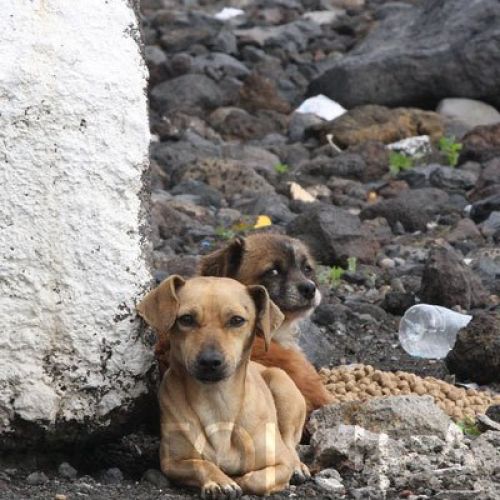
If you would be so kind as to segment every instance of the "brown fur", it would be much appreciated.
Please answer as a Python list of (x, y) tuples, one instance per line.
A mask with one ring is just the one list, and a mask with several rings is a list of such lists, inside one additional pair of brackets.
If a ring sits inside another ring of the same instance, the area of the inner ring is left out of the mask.
[[(160, 462), (162, 471), (173, 480), (200, 488), (203, 498), (235, 498), (243, 493), (263, 495), (282, 490), (287, 486), (292, 474), (304, 481), (309, 475), (307, 467), (301, 463), (295, 448), (300, 439), (305, 419), (306, 408), (304, 399), (293, 382), (282, 370), (265, 367), (249, 360), (253, 340), (258, 334), (264, 349), (269, 345), (272, 332), (281, 324), (283, 317), (262, 286), (245, 286), (232, 279), (199, 277), (186, 281), (177, 276), (172, 276), (147, 295), (137, 308), (142, 317), (169, 341), (169, 367), (162, 381), (159, 394), (161, 413), (161, 431)], [(222, 362), (217, 365), (206, 365), (204, 356), (215, 352)]]
[[(266, 366), (273, 366), (283, 369), (293, 380), (305, 398), (309, 412), (333, 401), (316, 371), (295, 342), (294, 336), (295, 322), (311, 312), (312, 307), (308, 310), (288, 310), (278, 293), (274, 296), (265, 282), (265, 272), (277, 264), (286, 268), (290, 256), (288, 250), (291, 244), (296, 250), (296, 254), (314, 269), (315, 263), (307, 247), (300, 241), (286, 236), (270, 233), (257, 233), (244, 238), (237, 238), (224, 247), (202, 258), (199, 271), (201, 275), (231, 277), (247, 285), (261, 284), (267, 287), (273, 299), (284, 313), (285, 319), (279, 333), (272, 342), (269, 351), (264, 349), (261, 341), (257, 337), (252, 352), (252, 359)], [(314, 270), (310, 277), (314, 281)], [(285, 340), (281, 340), (283, 332)]]

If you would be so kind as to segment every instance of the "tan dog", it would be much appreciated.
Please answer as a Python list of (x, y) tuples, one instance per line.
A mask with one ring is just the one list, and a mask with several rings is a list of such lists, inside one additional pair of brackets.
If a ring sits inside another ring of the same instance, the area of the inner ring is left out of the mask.
[(250, 354), (255, 335), (261, 335), (265, 344), (269, 344), (272, 332), (281, 324), (283, 317), (262, 286), (245, 286), (235, 280), (224, 278), (195, 278), (185, 281), (177, 276), (172, 276), (147, 295), (138, 308), (139, 313), (154, 329), (170, 338), (169, 367), (162, 381), (159, 394), (161, 413), (161, 438), (160, 459), (162, 471), (172, 479), (191, 486), (199, 487), (203, 498), (234, 498), (244, 493), (262, 495), (281, 490), (287, 486), (292, 476), (304, 480), (309, 474), (306, 466), (301, 463), (295, 449), (300, 439), (305, 419), (306, 408), (304, 399), (293, 382), (281, 369), (265, 367), (250, 361)]
[(315, 369), (302, 352), (298, 344), (298, 322), (313, 312), (320, 302), (321, 296), (316, 284), (315, 263), (307, 247), (299, 240), (282, 235), (270, 233), (257, 233), (243, 238), (236, 238), (223, 248), (203, 257), (200, 264), (200, 275), (230, 277), (246, 285), (263, 285), (285, 316), (284, 322), (273, 336), (269, 349), (265, 348), (262, 339), (257, 338), (254, 343), (251, 359), (265, 365), (278, 367), (287, 372), (305, 397), (309, 412), (331, 402), (333, 398), (326, 389)]

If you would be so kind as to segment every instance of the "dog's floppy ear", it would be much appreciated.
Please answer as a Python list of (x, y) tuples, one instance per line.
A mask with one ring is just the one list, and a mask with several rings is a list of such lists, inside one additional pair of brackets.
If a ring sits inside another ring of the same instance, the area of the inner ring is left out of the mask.
[(201, 258), (199, 273), (202, 276), (231, 277), (235, 276), (240, 266), (245, 247), (245, 243), (244, 239), (240, 237), (236, 237), (223, 248)]
[(159, 332), (167, 332), (173, 325), (175, 321), (178, 308), (178, 299), (176, 294), (176, 290), (185, 283), (184, 279), (177, 275), (173, 275), (166, 279), (157, 287), (148, 293), (138, 305), (137, 310), (140, 316), (152, 327)]
[(271, 340), (272, 334), (276, 329), (280, 327), (283, 322), (284, 318), (283, 314), (270, 298), (266, 289), (260, 285), (253, 285), (248, 287), (249, 292), (255, 302), (257, 311), (256, 328), (258, 334), (260, 333), (264, 338), (266, 350), (268, 350)]

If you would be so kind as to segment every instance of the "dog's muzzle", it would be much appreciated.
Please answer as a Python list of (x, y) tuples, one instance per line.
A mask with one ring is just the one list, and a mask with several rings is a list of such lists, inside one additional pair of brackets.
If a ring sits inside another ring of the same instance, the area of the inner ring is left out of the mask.
[(222, 380), (227, 377), (227, 366), (223, 354), (218, 350), (214, 348), (206, 348), (200, 352), (195, 360), (193, 374), (196, 379), (205, 383), (214, 383)]

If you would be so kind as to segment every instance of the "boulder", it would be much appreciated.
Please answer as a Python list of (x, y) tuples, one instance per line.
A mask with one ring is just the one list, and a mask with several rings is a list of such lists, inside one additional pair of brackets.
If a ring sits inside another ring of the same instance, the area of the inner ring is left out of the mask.
[(422, 276), (422, 284), (419, 295), (422, 302), (451, 308), (458, 305), (468, 310), (472, 307), (484, 305), (487, 300), (487, 292), (477, 275), (463, 263), (463, 259), (449, 246), (436, 246), (430, 252)]
[(485, 384), (500, 381), (500, 314), (492, 312), (477, 312), (466, 327), (459, 331), (455, 345), (445, 359), (447, 368), (461, 380)]
[(435, 106), (441, 99), (452, 96), (482, 99), (499, 107), (500, 99), (498, 84), (500, 77), (500, 52), (498, 48), (500, 37), (500, 4), (495, 0), (450, 0), (443, 2), (424, 0), (411, 9), (396, 10), (380, 22), (357, 47), (345, 57), (333, 63), (325, 73), (310, 83), (308, 95), (324, 94), (348, 108), (370, 103), (392, 106)]
[(436, 113), (413, 108), (398, 108), (392, 109), (382, 106), (372, 104), (353, 108), (338, 118), (320, 125), (312, 126), (307, 133), (318, 137), (323, 143), (327, 143), (327, 136), (331, 134), (334, 142), (341, 147), (353, 146), (368, 141), (377, 141), (387, 144), (393, 143), (409, 137), (427, 135), (435, 140), (442, 136), (444, 131), (442, 118)]
[(432, 221), (435, 216), (439, 213), (448, 202), (449, 196), (443, 191), (436, 188), (423, 188), (404, 191), (394, 198), (380, 201), (363, 209), (360, 215), (361, 219), (373, 219), (377, 217), (384, 217), (394, 231), (399, 222), (403, 226), (405, 230), (411, 232), (419, 230), (425, 231), (428, 222)]
[(483, 102), (477, 100), (462, 98), (445, 98), (438, 105), (436, 111), (440, 114), (447, 118), (465, 125), (467, 129), (471, 129), (477, 126), (484, 125), (491, 125), (500, 122), (500, 114), (497, 109)]
[(346, 266), (348, 257), (356, 257), (360, 263), (373, 263), (375, 259), (379, 246), (375, 239), (367, 237), (362, 227), (359, 217), (339, 207), (321, 204), (314, 204), (311, 208), (300, 215), (287, 225), (288, 234), (302, 239), (308, 243), (316, 256), (325, 265), (339, 265)]

